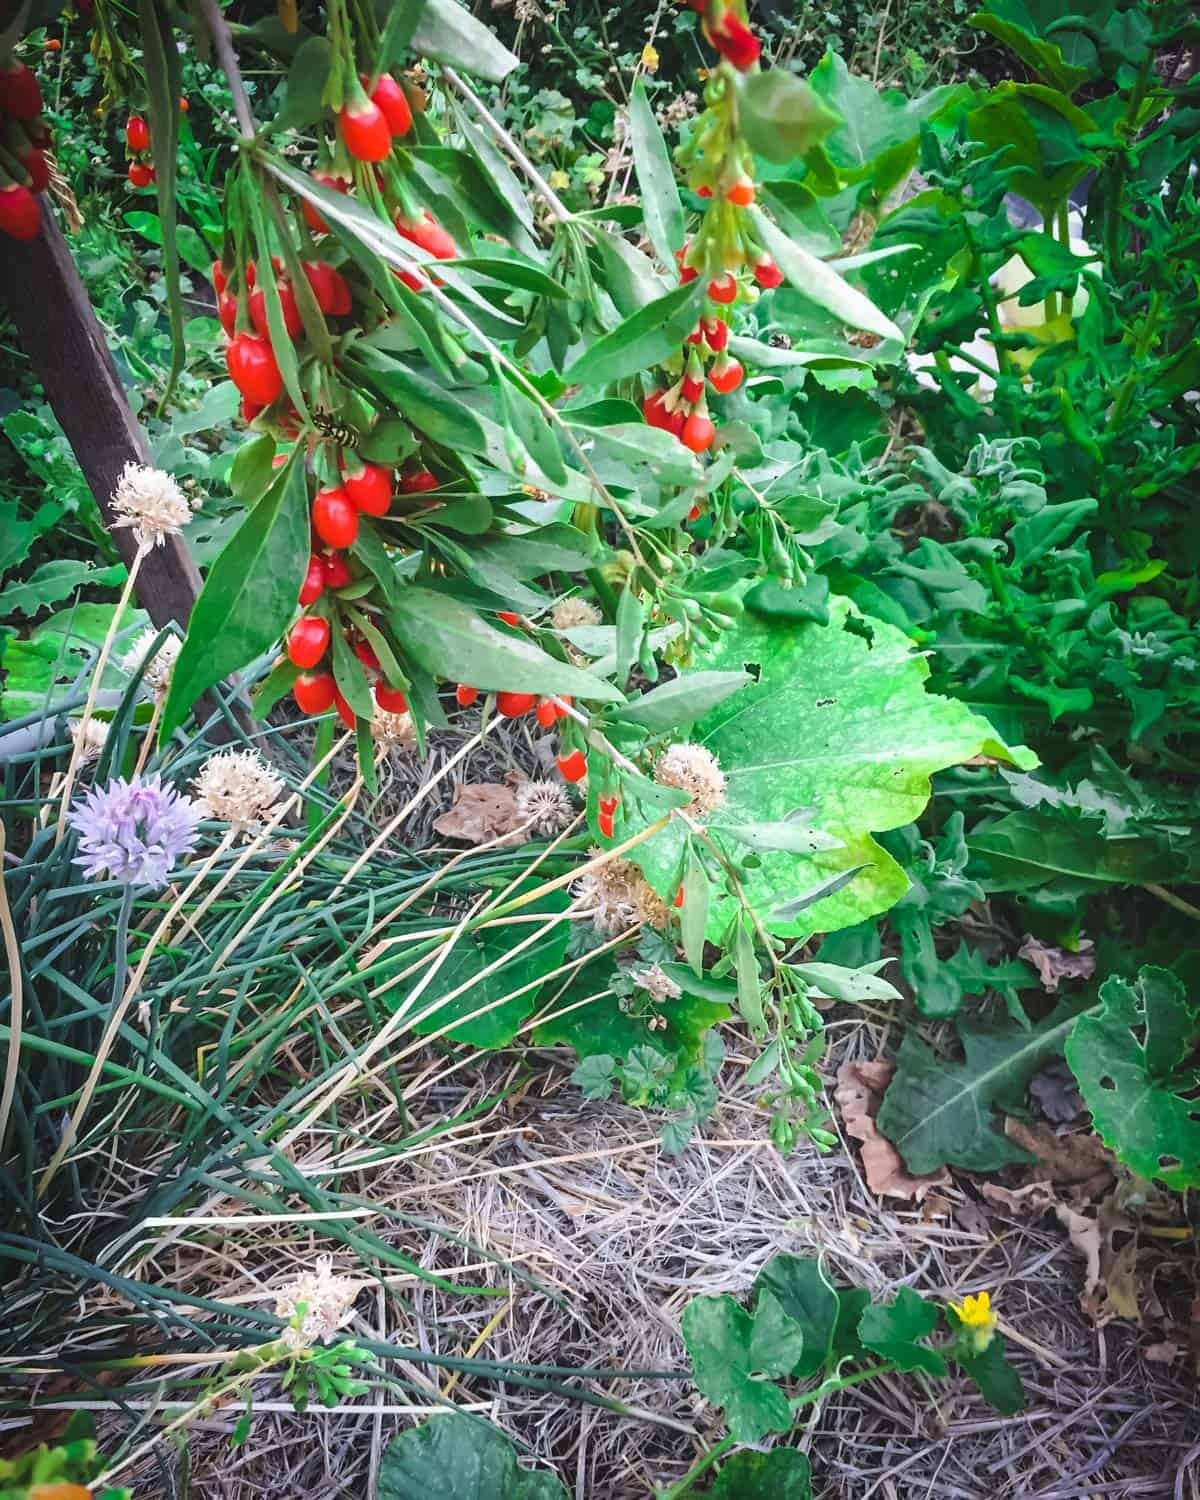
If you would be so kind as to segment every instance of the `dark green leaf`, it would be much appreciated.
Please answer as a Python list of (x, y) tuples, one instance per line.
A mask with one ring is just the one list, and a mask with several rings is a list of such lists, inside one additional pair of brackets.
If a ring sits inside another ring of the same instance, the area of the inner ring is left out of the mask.
[(783, 164), (804, 155), (841, 122), (841, 115), (826, 105), (809, 84), (778, 68), (747, 75), (740, 80), (738, 117), (742, 135), (755, 153), (772, 162)]
[(695, 1385), (708, 1400), (724, 1409), (729, 1432), (741, 1443), (758, 1443), (767, 1433), (788, 1431), (793, 1421), (787, 1397), (779, 1387), (755, 1377), (757, 1373), (772, 1377), (787, 1375), (802, 1356), (803, 1335), (798, 1325), (785, 1318), (775, 1304), (769, 1315), (773, 1329), (768, 1367), (756, 1364), (751, 1352), (756, 1320), (729, 1295), (698, 1297), (687, 1304), (682, 1320), (683, 1336), (692, 1362)]
[(811, 1469), (806, 1456), (794, 1450), (777, 1447), (766, 1453), (745, 1451), (734, 1454), (722, 1467), (711, 1492), (712, 1500), (812, 1500)]
[(863, 1345), (896, 1364), (902, 1371), (920, 1370), (935, 1377), (945, 1376), (947, 1368), (943, 1357), (923, 1342), (935, 1330), (938, 1320), (938, 1308), (907, 1287), (902, 1287), (893, 1303), (873, 1304), (866, 1309), (858, 1323), (858, 1336)]
[(1195, 1097), (1200, 1074), (1194, 1058), (1200, 1041), (1200, 1005), (1191, 999), (1181, 981), (1166, 968), (1141, 967), (1134, 984), (1113, 975), (1100, 987), (1100, 1006), (1079, 1016), (1066, 1043), (1066, 1054), (1098, 1133), (1123, 1162), (1142, 1178), (1158, 1178), (1178, 1192), (1200, 1184), (1200, 1108)]
[(627, 318), (614, 330), (595, 341), (562, 376), (569, 385), (603, 385), (652, 367), (677, 351), (685, 336), (692, 332), (698, 320), (705, 289), (702, 278), (673, 289)]
[(214, 562), (192, 612), (188, 632), (172, 675), (159, 736), (163, 744), (184, 720), (196, 700), (211, 687), (273, 646), (294, 616), (310, 552), (309, 500), (303, 450), (297, 446), (259, 503), (250, 512)]
[(429, 1500), (437, 1495), (447, 1500), (567, 1500), (567, 1491), (550, 1473), (521, 1471), (512, 1443), (495, 1427), (481, 1418), (453, 1411), (438, 1414), (392, 1440), (383, 1455), (374, 1500)]

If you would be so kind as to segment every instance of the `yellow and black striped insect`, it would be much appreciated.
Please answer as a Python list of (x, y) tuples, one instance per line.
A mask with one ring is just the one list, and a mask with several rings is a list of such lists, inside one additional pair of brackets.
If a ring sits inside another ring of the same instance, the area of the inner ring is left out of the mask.
[(334, 415), (323, 412), (314, 412), (312, 421), (315, 427), (326, 437), (334, 441), (341, 447), (356, 448), (359, 440), (359, 434), (347, 423)]

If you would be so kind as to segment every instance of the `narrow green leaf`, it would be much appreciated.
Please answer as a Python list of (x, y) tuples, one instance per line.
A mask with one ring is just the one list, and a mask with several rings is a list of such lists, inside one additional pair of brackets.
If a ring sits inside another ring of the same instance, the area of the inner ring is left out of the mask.
[[(618, 719), (640, 725), (653, 733), (660, 733), (693, 722), (713, 709), (751, 679), (745, 671), (700, 671), (674, 679), (633, 700), (615, 712)], [(618, 612), (618, 639), (620, 632), (620, 616)], [(622, 600), (629, 595), (627, 590), (622, 596)]]
[(760, 975), (752, 930), (746, 921), (739, 921), (735, 937), (734, 957), (737, 980), (739, 1009), (755, 1034), (761, 1034), (765, 1028), (765, 1019)]
[(192, 612), (188, 632), (175, 665), (160, 728), (160, 743), (166, 742), (204, 692), (272, 647), (293, 618), (310, 551), (309, 498), (302, 448), (297, 446), (260, 502), (252, 509), (214, 562)]
[(901, 330), (864, 295), (850, 285), (829, 265), (812, 255), (786, 236), (758, 207), (750, 208), (759, 237), (793, 287), (805, 297), (834, 315), (850, 327), (876, 333), (880, 338), (895, 341), (897, 358), (904, 346), (905, 340)]
[(643, 78), (639, 77), (633, 88), (629, 111), (629, 121), (633, 155), (647, 231), (660, 261), (667, 267), (674, 266), (674, 253), (684, 243), (684, 216), (675, 179), (673, 164), (661, 131), (648, 99)]
[(548, 694), (568, 694), (588, 701), (621, 702), (621, 695), (612, 684), (548, 655), (527, 638), (498, 631), (468, 606), (444, 594), (412, 585), (403, 587), (391, 612), (391, 622), (407, 653), (435, 677), (469, 684), (486, 691), (510, 690)]
[(603, 385), (652, 367), (678, 351), (681, 342), (696, 326), (705, 289), (702, 278), (675, 288), (642, 308), (589, 347), (562, 376), (571, 385)]
[(166, 407), (184, 363), (183, 307), (177, 230), (176, 189), (181, 68), (180, 57), (165, 9), (151, 0), (138, 0), (138, 14), (143, 44), (143, 61), (147, 90), (149, 128), (154, 149), (156, 197), (162, 234), (163, 270), (173, 357), (159, 409)]

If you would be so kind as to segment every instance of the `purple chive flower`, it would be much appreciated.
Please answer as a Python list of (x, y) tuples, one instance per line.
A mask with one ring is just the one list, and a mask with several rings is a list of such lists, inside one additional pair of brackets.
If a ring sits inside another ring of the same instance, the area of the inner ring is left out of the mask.
[(157, 890), (165, 885), (178, 859), (196, 846), (197, 826), (204, 814), (198, 802), (168, 786), (162, 786), (158, 773), (147, 777), (115, 778), (102, 787), (93, 787), (86, 796), (73, 804), (67, 823), (79, 834), (79, 852), (75, 860), (89, 879), (107, 877), (132, 885), (145, 885)]

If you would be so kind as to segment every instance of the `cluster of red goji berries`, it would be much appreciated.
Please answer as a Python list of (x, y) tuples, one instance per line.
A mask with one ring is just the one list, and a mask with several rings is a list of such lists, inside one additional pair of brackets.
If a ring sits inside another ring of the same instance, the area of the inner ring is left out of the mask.
[[(681, 285), (705, 278), (706, 308), (679, 357), (667, 367), (674, 382), (651, 392), (643, 401), (643, 415), (650, 425), (672, 432), (686, 447), (700, 454), (711, 446), (717, 433), (706, 403), (707, 387), (719, 395), (731, 393), (742, 382), (743, 368), (728, 350), (729, 324), (725, 316), (736, 303), (754, 301), (761, 291), (777, 287), (784, 279), (779, 267), (758, 241), (749, 211), (755, 200), (752, 154), (736, 132), (736, 103), (729, 76), (718, 67), (710, 76), (705, 95), (706, 109), (679, 158), (691, 189), (708, 204), (697, 234), (676, 253)], [(757, 64), (760, 47), (738, 10), (722, 1), (689, 0), (692, 9), (702, 13), (704, 33), (726, 62), (739, 71)]]
[(19, 241), (31, 241), (39, 234), (42, 213), (37, 196), (49, 185), (49, 165), (46, 154), (50, 145), (49, 130), (41, 116), (42, 101), (36, 76), (25, 64), (10, 59), (0, 70), (0, 231)]
[(150, 153), (151, 138), (148, 123), (142, 115), (134, 114), (128, 118), (125, 128), (125, 140), (128, 159), (127, 176), (130, 185), (136, 188), (145, 188), (151, 185), (155, 178), (155, 168)]

